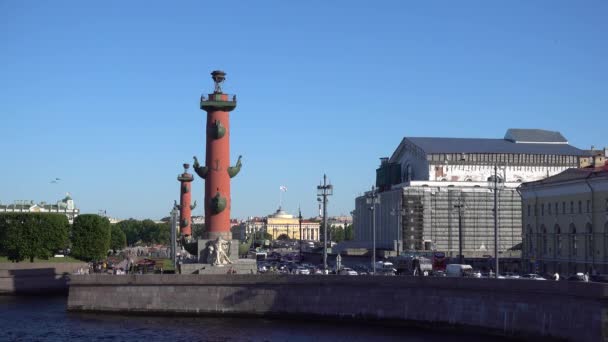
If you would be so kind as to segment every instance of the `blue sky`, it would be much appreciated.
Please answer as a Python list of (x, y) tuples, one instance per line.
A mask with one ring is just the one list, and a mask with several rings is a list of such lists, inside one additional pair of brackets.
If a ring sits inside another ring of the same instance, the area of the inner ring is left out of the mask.
[[(3, 151), (0, 172), (0, 202), (5, 203), (18, 199), (55, 201), (69, 191), (84, 213), (105, 210), (114, 217), (159, 218), (166, 215), (180, 192), (176, 176), (194, 155), (204, 159), (204, 112), (198, 108), (199, 95), (213, 90), (209, 72), (220, 68), (228, 73), (224, 91), (238, 94), (239, 105), (231, 115), (231, 151), (233, 160), (243, 154), (243, 170), (232, 182), (233, 216), (266, 215), (278, 206), (280, 184), (289, 187), (283, 199), (285, 209), (294, 213), (300, 204), (305, 217), (317, 214), (316, 187), (325, 172), (336, 189), (327, 209), (332, 216), (353, 211), (355, 197), (373, 185), (380, 156), (389, 156), (404, 136), (502, 137), (508, 127), (560, 130), (576, 147), (605, 146), (608, 114), (608, 1), (426, 1), (422, 3), (403, 1), (181, 1), (173, 3), (156, 1), (0, 1), (0, 147)], [(202, 202), (204, 183), (198, 178), (193, 185), (193, 196)], [(62, 179), (58, 184), (49, 183), (55, 176)], [(201, 204), (194, 214), (203, 214)]]

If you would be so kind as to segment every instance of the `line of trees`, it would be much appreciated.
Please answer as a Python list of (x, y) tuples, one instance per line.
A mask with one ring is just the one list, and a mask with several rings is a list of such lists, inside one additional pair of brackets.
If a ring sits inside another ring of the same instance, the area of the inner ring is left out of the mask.
[(126, 244), (132, 246), (139, 243), (144, 244), (169, 244), (170, 242), (171, 230), (169, 222), (156, 223), (150, 219), (142, 220), (129, 219), (113, 224), (125, 234)]
[(15, 262), (26, 260), (33, 262), (35, 258), (47, 259), (57, 253), (70, 249), (71, 256), (84, 261), (99, 260), (105, 258), (110, 249), (117, 250), (136, 243), (151, 244), (151, 243), (168, 244), (170, 240), (170, 227), (168, 223), (158, 224), (150, 220), (137, 221), (132, 219), (111, 225), (107, 218), (91, 214), (82, 214), (75, 218), (72, 227), (64, 214), (49, 213), (2, 213), (0, 217), (0, 254)]
[(9, 260), (17, 262), (27, 259), (31, 262), (36, 258), (47, 259), (55, 254), (54, 253), (67, 247), (69, 243), (69, 223), (66, 216), (61, 214), (39, 213), (5, 213), (0, 215), (0, 255), (7, 256)]
[[(354, 236), (353, 225), (351, 224), (345, 227), (332, 225), (329, 227), (328, 234), (328, 238), (330, 241), (339, 242), (347, 240), (353, 240)], [(320, 228), (321, 240), (324, 233), (324, 226), (321, 222)]]

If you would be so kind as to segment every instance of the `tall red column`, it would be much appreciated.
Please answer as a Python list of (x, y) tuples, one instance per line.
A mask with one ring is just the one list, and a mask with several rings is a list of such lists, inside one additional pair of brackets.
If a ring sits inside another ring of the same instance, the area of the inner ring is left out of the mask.
[(182, 238), (188, 240), (191, 235), (191, 213), (192, 209), (196, 206), (196, 201), (194, 205), (191, 205), (191, 183), (194, 179), (193, 175), (188, 172), (189, 164), (183, 164), (184, 169), (184, 173), (180, 174), (177, 178), (180, 183), (180, 203), (179, 207), (180, 211), (180, 233)]
[(206, 127), (206, 150), (205, 167), (201, 166), (195, 157), (194, 168), (198, 175), (205, 179), (205, 222), (207, 233), (207, 238), (214, 239), (220, 236), (224, 239), (231, 240), (230, 223), (231, 196), (230, 189), (230, 178), (234, 177), (240, 170), (241, 165), (240, 156), (236, 166), (230, 166), (230, 131), (229, 114), (236, 106), (236, 95), (230, 95), (222, 92), (221, 85), (225, 79), (225, 73), (221, 71), (213, 71), (211, 75), (215, 83), (214, 93), (208, 95), (208, 99), (201, 97), (200, 108), (207, 112)]

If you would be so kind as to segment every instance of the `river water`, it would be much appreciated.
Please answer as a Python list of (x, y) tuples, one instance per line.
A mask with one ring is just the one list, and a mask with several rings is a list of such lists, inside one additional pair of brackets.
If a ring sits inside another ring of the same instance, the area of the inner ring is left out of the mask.
[(229, 341), (384, 341), (429, 342), (499, 340), (494, 337), (466, 334), (456, 334), (408, 328), (388, 327), (349, 322), (327, 322), (238, 318), (160, 317), (70, 313), (66, 312), (67, 297), (22, 297), (0, 296), (0, 341), (157, 341), (172, 342), (215, 341), (220, 342)]

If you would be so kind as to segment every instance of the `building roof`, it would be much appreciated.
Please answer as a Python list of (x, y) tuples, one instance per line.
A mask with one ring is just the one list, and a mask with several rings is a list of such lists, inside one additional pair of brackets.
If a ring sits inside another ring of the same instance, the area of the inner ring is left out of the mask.
[(546, 178), (538, 181), (522, 183), (520, 188), (524, 189), (530, 187), (539, 186), (570, 181), (588, 179), (599, 177), (608, 177), (608, 164), (602, 167), (592, 168), (594, 167), (586, 168), (571, 168), (564, 171), (560, 173)]
[(539, 129), (518, 129), (512, 128), (507, 130), (504, 139), (512, 142), (519, 143), (543, 143), (564, 144), (568, 144), (568, 142), (563, 135), (559, 132), (555, 131), (551, 131)]
[(516, 143), (508, 140), (502, 139), (464, 138), (447, 138), (425, 137), (405, 137), (404, 140), (408, 140), (428, 154), (447, 153), (505, 153), (528, 154), (543, 154), (562, 155), (587, 156), (588, 154), (584, 151), (568, 144), (544, 143)]

